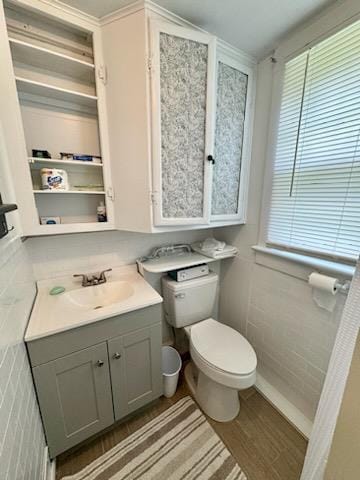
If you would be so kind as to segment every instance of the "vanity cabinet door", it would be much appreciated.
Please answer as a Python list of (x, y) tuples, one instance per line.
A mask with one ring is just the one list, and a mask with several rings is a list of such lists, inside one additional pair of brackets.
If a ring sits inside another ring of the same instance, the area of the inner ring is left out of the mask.
[(160, 396), (162, 392), (161, 349), (161, 323), (150, 327), (146, 328), (118, 337), (111, 339), (108, 344), (115, 416), (115, 420), (118, 420)]
[(107, 347), (106, 342), (94, 346), (66, 356), (34, 368), (33, 373), (50, 455), (52, 458), (112, 424), (114, 419)]
[(218, 52), (216, 74), (216, 112), (214, 154), (215, 162), (213, 170), (211, 212), (211, 221), (245, 221), (245, 213), (251, 145), (251, 131), (253, 104), (253, 68), (242, 64), (235, 59)]
[(208, 223), (210, 211), (210, 197), (212, 160), (207, 157), (213, 155), (213, 125), (215, 70), (215, 38), (209, 35), (163, 22), (153, 22), (151, 26), (151, 58), (152, 104), (153, 187), (154, 225), (179, 225)]

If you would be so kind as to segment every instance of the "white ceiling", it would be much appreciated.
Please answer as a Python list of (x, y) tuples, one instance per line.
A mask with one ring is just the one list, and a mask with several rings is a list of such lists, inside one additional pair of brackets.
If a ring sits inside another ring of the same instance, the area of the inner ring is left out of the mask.
[[(155, 2), (191, 22), (214, 34), (246, 52), (260, 58), (271, 52), (279, 41), (283, 37), (291, 30), (311, 17), (322, 9), (335, 2), (335, 0), (155, 0)], [(60, 0), (65, 3), (94, 16), (101, 17), (116, 10), (125, 5), (132, 3), (132, 0)]]

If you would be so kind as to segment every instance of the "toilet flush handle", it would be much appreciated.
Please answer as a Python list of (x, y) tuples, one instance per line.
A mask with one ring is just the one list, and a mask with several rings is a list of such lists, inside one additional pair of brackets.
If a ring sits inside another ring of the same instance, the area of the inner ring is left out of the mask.
[(185, 298), (185, 293), (177, 293), (179, 294), (175, 294), (175, 298), (177, 298), (181, 299)]

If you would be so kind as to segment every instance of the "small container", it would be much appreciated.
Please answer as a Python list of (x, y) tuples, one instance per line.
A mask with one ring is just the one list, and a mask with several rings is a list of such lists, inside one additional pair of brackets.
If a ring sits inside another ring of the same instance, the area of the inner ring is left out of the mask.
[(41, 225), (47, 225), (60, 224), (61, 222), (61, 221), (60, 217), (48, 217), (42, 216), (41, 215), (40, 220)]
[(107, 221), (106, 208), (106, 207), (103, 201), (101, 201), (97, 208), (97, 216), (98, 222), (105, 222)]
[(47, 168), (42, 168), (40, 174), (41, 172), (42, 190), (69, 190), (68, 178), (66, 170)]
[(181, 357), (175, 348), (168, 346), (162, 346), (162, 361), (163, 383), (163, 393), (166, 398), (172, 397), (175, 393), (177, 388), (179, 373), (181, 369), (182, 363)]

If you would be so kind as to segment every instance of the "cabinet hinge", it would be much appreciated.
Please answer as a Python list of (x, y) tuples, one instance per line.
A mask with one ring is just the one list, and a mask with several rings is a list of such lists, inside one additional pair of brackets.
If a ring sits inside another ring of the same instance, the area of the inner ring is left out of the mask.
[(100, 65), (97, 70), (99, 79), (101, 80), (104, 85), (106, 85), (107, 81), (107, 71), (106, 66), (102, 65)]
[(106, 195), (109, 199), (113, 201), (114, 199), (114, 192), (112, 187), (108, 187), (106, 191)]
[(149, 56), (147, 58), (147, 65), (149, 73), (151, 73), (152, 69), (152, 58), (153, 57)]
[(150, 194), (150, 201), (152, 205), (157, 205), (157, 192), (151, 191)]

